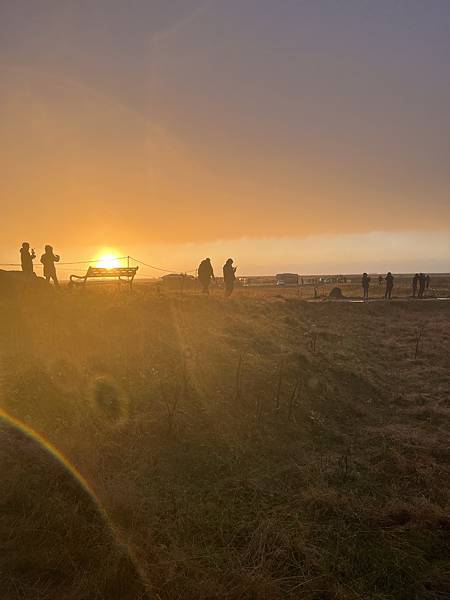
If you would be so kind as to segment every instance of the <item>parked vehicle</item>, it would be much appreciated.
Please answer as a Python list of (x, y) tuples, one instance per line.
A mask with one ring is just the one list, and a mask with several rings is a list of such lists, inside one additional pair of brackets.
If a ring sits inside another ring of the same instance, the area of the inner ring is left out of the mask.
[(193, 275), (189, 275), (184, 273), (171, 273), (161, 277), (162, 284), (169, 289), (179, 289), (183, 290), (196, 288), (195, 287), (197, 283), (196, 279)]
[(299, 284), (299, 278), (298, 274), (286, 273), (276, 274), (276, 285), (278, 286), (282, 286), (293, 285), (298, 286)]

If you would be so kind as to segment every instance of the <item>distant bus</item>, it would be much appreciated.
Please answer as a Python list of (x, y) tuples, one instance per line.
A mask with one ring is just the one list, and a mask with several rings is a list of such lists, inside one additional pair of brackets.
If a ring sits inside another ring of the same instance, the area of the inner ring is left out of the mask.
[(286, 273), (282, 273), (280, 274), (276, 274), (276, 285), (279, 286), (295, 285), (295, 286), (299, 285), (299, 278), (298, 274)]

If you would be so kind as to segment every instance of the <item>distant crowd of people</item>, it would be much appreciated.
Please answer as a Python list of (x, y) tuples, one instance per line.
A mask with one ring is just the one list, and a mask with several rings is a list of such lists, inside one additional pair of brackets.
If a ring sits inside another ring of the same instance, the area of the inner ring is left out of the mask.
[[(412, 294), (413, 298), (423, 298), (426, 289), (429, 289), (431, 280), (430, 275), (422, 273), (416, 273), (412, 279)], [(392, 293), (394, 286), (394, 277), (391, 272), (388, 272), (386, 276), (379, 275), (378, 280), (379, 285), (382, 285), (385, 281), (385, 290), (384, 299), (391, 299)], [(368, 300), (369, 296), (369, 288), (371, 279), (365, 271), (362, 276), (362, 280), (363, 296), (364, 300)]]

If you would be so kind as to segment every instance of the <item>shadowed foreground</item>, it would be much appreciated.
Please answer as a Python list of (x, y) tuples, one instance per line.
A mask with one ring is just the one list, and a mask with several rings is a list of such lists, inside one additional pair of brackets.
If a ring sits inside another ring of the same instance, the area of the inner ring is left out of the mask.
[[(138, 566), (151, 598), (302, 599), (443, 600), (450, 586), (449, 450), (450, 342), (450, 307), (448, 302), (348, 304), (306, 303), (296, 298), (209, 298), (171, 294), (157, 296), (138, 288), (132, 295), (106, 289), (69, 292), (3, 301), (0, 322), (0, 396), (2, 409), (40, 432), (69, 457), (91, 485)], [(1, 585), (7, 586), (2, 598), (51, 599), (139, 598), (138, 577), (116, 546), (91, 500), (51, 457), (22, 434), (3, 428), (1, 432), (2, 476)]]
[(0, 480), (0, 535), (1, 539), (0, 594), (1, 600), (30, 599), (54, 600), (61, 599), (123, 599), (136, 600), (144, 597), (143, 587), (124, 547), (118, 545), (94, 501), (75, 478), (53, 455), (30, 436), (3, 420), (0, 426), (0, 458), (2, 469)]

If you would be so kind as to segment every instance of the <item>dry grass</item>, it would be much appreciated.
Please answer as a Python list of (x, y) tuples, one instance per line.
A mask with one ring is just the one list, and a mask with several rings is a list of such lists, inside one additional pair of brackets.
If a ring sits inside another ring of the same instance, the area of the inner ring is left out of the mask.
[[(37, 431), (63, 452), (89, 481), (114, 528), (110, 530), (88, 496), (39, 447), (4, 425), (0, 449), (8, 465), (2, 472), (0, 598), (54, 599), (139, 598), (141, 579), (152, 598), (307, 599), (447, 599), (450, 582), (450, 532), (449, 491), (450, 302), (419, 302), (358, 304), (308, 303), (275, 290), (250, 294), (246, 289), (227, 302), (220, 296), (158, 294), (138, 286), (132, 295), (111, 289), (79, 290), (1, 301), (0, 401), (4, 410)], [(417, 349), (417, 331), (423, 332)]]

